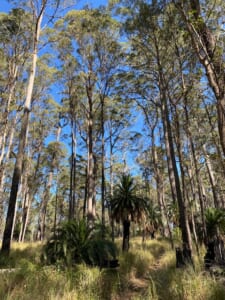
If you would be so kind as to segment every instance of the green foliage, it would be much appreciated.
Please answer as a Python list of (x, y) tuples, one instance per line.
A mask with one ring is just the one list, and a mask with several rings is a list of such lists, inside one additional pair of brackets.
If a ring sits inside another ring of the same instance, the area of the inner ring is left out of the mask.
[(3, 254), (1, 254), (0, 257), (0, 268), (3, 268), (7, 266), (14, 267), (15, 265), (15, 264), (14, 260), (10, 257)]
[(34, 264), (40, 262), (40, 256), (39, 254), (42, 247), (42, 245), (38, 243), (30, 244), (32, 243), (13, 243), (12, 246), (12, 251), (10, 252), (10, 256), (6, 256), (2, 254), (0, 256), (0, 268), (4, 268), (8, 267), (13, 268), (21, 267), (21, 263), (22, 265), (25, 257), (27, 261), (28, 261)]
[[(23, 9), (17, 8), (16, 9), (12, 9), (8, 15), (6, 14), (1, 13), (0, 16), (0, 42), (12, 42), (12, 39), (20, 40), (22, 40), (22, 38), (25, 34), (23, 30), (25, 29), (26, 23), (24, 20), (30, 18), (29, 14), (26, 13)], [(23, 41), (26, 42), (28, 41)]]
[(137, 191), (137, 187), (134, 182), (134, 180), (131, 176), (130, 174), (123, 174), (120, 179), (120, 181), (117, 185), (115, 189), (114, 197), (111, 201), (111, 207), (113, 216), (116, 220), (117, 222), (121, 220), (126, 220), (130, 217), (132, 221), (140, 220), (145, 212), (147, 211), (147, 204), (146, 200), (142, 197), (137, 196), (136, 191)]
[(98, 239), (94, 239), (89, 242), (83, 254), (85, 262), (91, 265), (98, 266), (103, 266), (106, 261), (110, 261), (111, 260), (116, 259), (118, 253), (116, 245), (112, 242), (108, 240)]
[(62, 263), (67, 266), (75, 265), (73, 264), (84, 262), (88, 264), (100, 266), (103, 265), (104, 261), (115, 259), (117, 255), (117, 250), (116, 245), (112, 242), (107, 240), (103, 240), (99, 238), (98, 231), (95, 232), (95, 227), (90, 228), (85, 220), (78, 221), (74, 220), (66, 223), (61, 226), (53, 236), (49, 240), (44, 248), (44, 252), (42, 256), (43, 260), (48, 264)]
[(215, 208), (208, 208), (205, 213), (206, 223), (207, 234), (209, 238), (213, 238), (219, 234), (220, 233), (224, 233), (225, 231), (225, 214), (224, 210)]
[(110, 239), (111, 237), (111, 230), (110, 226), (103, 225), (102, 223), (98, 222), (96, 223), (95, 224), (93, 234), (95, 239), (100, 239), (104, 236), (105, 239)]
[(47, 243), (44, 249), (43, 257), (46, 262), (51, 264), (56, 262), (63, 261), (66, 265), (70, 265), (72, 263), (77, 262), (81, 262), (83, 258), (83, 252), (86, 247), (93, 229), (89, 228), (86, 221), (82, 220), (78, 221), (75, 220), (70, 222), (64, 223), (50, 239)]
[(22, 256), (18, 268), (7, 272), (0, 272), (0, 299), (5, 299), (9, 300), (20, 299), (26, 300), (31, 299), (39, 300), (44, 299), (65, 299), (84, 300), (88, 299), (95, 300), (103, 299), (107, 300), (112, 299), (140, 299), (144, 300), (155, 299), (164, 299), (171, 300), (178, 299), (197, 300), (201, 299), (208, 300), (220, 300), (225, 299), (225, 290), (222, 277), (219, 281), (205, 272), (203, 272), (201, 267), (195, 270), (191, 269), (175, 269), (175, 258), (174, 251), (170, 249), (169, 243), (164, 240), (160, 240), (147, 241), (144, 249), (140, 239), (134, 239), (132, 244), (130, 253), (122, 253), (120, 259), (120, 268), (116, 269), (101, 269), (81, 264), (77, 265), (72, 269), (59, 269), (54, 266), (40, 266), (30, 261), (30, 257), (28, 253), (36, 254), (40, 252), (36, 245), (32, 245), (31, 250), (26, 243), (26, 252), (22, 251), (23, 244), (18, 244), (13, 247), (12, 253), (13, 257), (19, 250)]
[(147, 214), (148, 212), (148, 218), (150, 219), (151, 225), (152, 223), (155, 227), (156, 228), (161, 225), (162, 225), (161, 214), (159, 206), (152, 203), (151, 202), (149, 206), (148, 204)]

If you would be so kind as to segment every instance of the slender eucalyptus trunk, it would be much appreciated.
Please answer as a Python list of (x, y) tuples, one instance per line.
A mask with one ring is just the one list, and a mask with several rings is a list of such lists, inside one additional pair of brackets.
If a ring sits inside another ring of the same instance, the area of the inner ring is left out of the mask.
[[(53, 180), (54, 170), (55, 163), (57, 158), (55, 153), (53, 153), (52, 158), (51, 166), (50, 167), (50, 171), (48, 177), (48, 181), (47, 181), (40, 208), (39, 218), (38, 227), (38, 240), (39, 238), (42, 242), (43, 241), (45, 237), (46, 219), (47, 208), (50, 198), (50, 192), (52, 185)], [(59, 126), (57, 130), (56, 138), (56, 142), (59, 142), (60, 138), (61, 131), (61, 127)]]
[(6, 144), (6, 141), (8, 133), (8, 124), (9, 120), (10, 106), (12, 101), (15, 88), (17, 79), (18, 70), (18, 66), (14, 64), (13, 65), (10, 69), (11, 69), (11, 77), (9, 81), (8, 92), (7, 90), (8, 97), (6, 105), (5, 112), (3, 113), (3, 117), (1, 120), (2, 125), (3, 125), (0, 130), (0, 145), (1, 151), (0, 160), (0, 164), (1, 166), (4, 157)]
[[(163, 204), (163, 178), (162, 173), (161, 175), (158, 165), (159, 167), (158, 155), (156, 149), (156, 148), (153, 144), (152, 147), (152, 153), (154, 170), (156, 183), (157, 195), (157, 199), (160, 210), (163, 227), (163, 234), (165, 237), (165, 233), (166, 219), (165, 208)], [(153, 142), (154, 144), (154, 139), (153, 137)]]
[(92, 202), (93, 208), (93, 218), (95, 221), (96, 215), (96, 188), (95, 188), (97, 183), (98, 167), (98, 163), (96, 155), (94, 153), (93, 158), (94, 165), (93, 170), (93, 187), (94, 185), (93, 194), (93, 204)]
[(50, 189), (52, 185), (53, 177), (53, 170), (51, 170), (48, 176), (48, 180), (45, 187), (45, 191), (43, 195), (43, 198), (41, 203), (39, 216), (38, 229), (37, 239), (43, 241), (45, 236), (46, 220), (47, 206), (49, 201), (50, 195)]
[[(172, 158), (170, 154), (170, 145), (167, 133), (166, 135), (164, 130), (164, 135), (165, 143), (167, 158), (168, 171), (169, 179), (171, 190), (172, 199), (174, 204), (177, 202), (176, 186), (175, 173), (174, 175), (173, 163)], [(165, 131), (165, 128), (164, 129)]]
[[(204, 239), (206, 239), (206, 225), (205, 220), (204, 203), (204, 199), (202, 191), (201, 184), (200, 172), (197, 160), (196, 152), (193, 140), (192, 135), (190, 128), (190, 122), (186, 103), (185, 104), (184, 108), (186, 121), (187, 124), (186, 129), (188, 138), (190, 143), (190, 147), (193, 160), (194, 167), (196, 180), (197, 182), (197, 186), (199, 201), (201, 213), (201, 217), (202, 221)], [(186, 98), (185, 101), (186, 102)]]
[(17, 117), (18, 113), (17, 112), (15, 119), (14, 117), (13, 123), (11, 128), (10, 133), (7, 150), (6, 154), (5, 152), (4, 162), (1, 163), (0, 168), (0, 235), (2, 235), (4, 222), (4, 201), (5, 203), (4, 196), (4, 184), (6, 173), (6, 164), (8, 163), (10, 154), (12, 150), (13, 146), (13, 141), (15, 132)]
[(101, 97), (101, 139), (102, 137), (101, 146), (101, 187), (101, 196), (102, 214), (102, 237), (104, 240), (105, 234), (105, 141), (104, 114), (104, 99), (105, 98)]
[(31, 105), (33, 89), (36, 70), (38, 50), (38, 45), (41, 28), (41, 24), (44, 12), (45, 4), (39, 15), (36, 20), (34, 36), (34, 41), (32, 57), (32, 64), (30, 72), (29, 77), (27, 92), (21, 124), (21, 129), (19, 137), (19, 142), (18, 151), (17, 155), (12, 179), (12, 183), (7, 213), (6, 220), (5, 230), (4, 230), (2, 246), (2, 252), (8, 255), (10, 251), (12, 230), (16, 203), (18, 190), (22, 174), (22, 166), (25, 149), (28, 130), (29, 118), (31, 109)]
[(76, 124), (75, 126), (74, 123), (73, 119), (72, 118), (71, 125), (71, 130), (72, 128), (71, 137), (71, 160), (70, 179), (70, 190), (69, 209), (69, 213), (68, 215), (70, 220), (74, 219), (75, 215), (76, 201)]
[(175, 197), (174, 185), (175, 183), (176, 195), (179, 211), (179, 224), (181, 229), (183, 246), (183, 252), (187, 257), (188, 260), (191, 260), (191, 256), (192, 244), (189, 225), (188, 221), (188, 217), (185, 199), (183, 199), (182, 194), (180, 183), (179, 175), (177, 167), (176, 157), (175, 152), (171, 126), (170, 122), (168, 105), (167, 100), (167, 89), (166, 80), (164, 77), (163, 69), (161, 63), (160, 49), (159, 46), (157, 36), (155, 32), (153, 32), (153, 36), (156, 53), (156, 58), (158, 70), (158, 79), (159, 83), (158, 85), (160, 94), (162, 122), (163, 123), (164, 137), (166, 145), (167, 158), (168, 170), (169, 174), (173, 174), (174, 178), (173, 182), (170, 181), (172, 193), (173, 197)]
[(166, 215), (166, 222), (169, 235), (170, 242), (172, 250), (173, 248), (174, 250), (174, 243), (172, 231), (170, 225), (169, 218), (167, 212), (164, 198), (165, 194), (164, 191), (164, 187), (163, 189), (163, 194), (162, 192), (163, 197), (162, 198), (162, 202), (164, 209), (165, 213), (166, 211), (165, 217)]
[(74, 219), (77, 214), (78, 205), (76, 197), (76, 192), (77, 182), (76, 184), (77, 178), (77, 140), (76, 123), (76, 117), (75, 115), (74, 128), (74, 136), (73, 140), (74, 144), (74, 157), (73, 170), (74, 168), (73, 175), (73, 197), (72, 201), (73, 205), (73, 217)]
[(217, 157), (221, 167), (223, 171), (223, 177), (225, 177), (225, 162), (223, 156), (223, 152), (221, 148), (221, 144), (220, 144), (218, 139), (219, 139), (215, 130), (214, 121), (212, 120), (212, 116), (211, 116), (209, 111), (207, 107), (207, 105), (205, 102), (205, 108), (211, 130), (212, 139), (217, 152)]
[[(112, 126), (110, 125), (110, 158), (110, 191), (110, 199), (113, 199), (113, 192), (114, 188), (113, 179), (114, 181), (113, 174), (113, 151), (112, 134)], [(112, 215), (111, 206), (110, 204), (109, 212), (109, 216), (111, 227), (111, 237), (113, 242), (114, 242), (115, 236), (115, 225), (113, 216)]]
[(192, 231), (194, 239), (194, 241), (196, 249), (198, 255), (199, 257), (200, 251), (199, 253), (198, 239), (196, 231), (196, 227), (194, 215), (191, 201), (190, 200), (188, 197), (188, 194), (187, 196), (190, 207), (190, 215), (191, 219)]
[(20, 134), (19, 139), (19, 146), (15, 165), (12, 179), (12, 183), (9, 201), (7, 214), (6, 219), (6, 223), (4, 233), (3, 235), (2, 250), (5, 254), (9, 254), (10, 250), (11, 242), (11, 237), (13, 228), (13, 224), (15, 213), (15, 209), (18, 191), (19, 186), (22, 174), (22, 165), (25, 148), (27, 132), (28, 125), (29, 119), (29, 111), (25, 106), (24, 113), (22, 120), (22, 125)]
[(214, 201), (214, 205), (217, 209), (220, 206), (218, 196), (217, 185), (213, 170), (210, 159), (207, 153), (206, 146), (204, 145), (202, 146), (206, 162), (207, 169), (210, 181), (210, 182), (212, 189), (213, 197)]
[(57, 168), (56, 183), (56, 188), (55, 203), (54, 218), (53, 231), (54, 229), (54, 237), (56, 234), (57, 223), (57, 219), (58, 203), (58, 170)]
[(23, 198), (24, 198), (22, 208), (21, 226), (18, 242), (24, 242), (25, 235), (28, 222), (29, 213), (30, 207), (30, 196), (29, 189), (26, 189), (25, 194)]
[(92, 97), (93, 97), (92, 93), (91, 78), (89, 77), (88, 85), (86, 86), (88, 101), (89, 108), (88, 117), (88, 145), (88, 154), (87, 175), (88, 178), (87, 183), (88, 183), (87, 190), (87, 218), (88, 222), (92, 222), (94, 219), (95, 212), (94, 211), (93, 205), (94, 185), (94, 166), (93, 145), (93, 118), (94, 120), (93, 111), (93, 101)]
[(32, 182), (28, 183), (30, 184), (25, 184), (27, 185), (26, 190), (26, 195), (22, 198), (25, 200), (23, 204), (22, 219), (21, 224), (21, 228), (19, 238), (19, 242), (23, 242), (24, 240), (28, 224), (31, 207), (32, 201), (33, 203), (34, 195), (36, 194), (38, 187), (37, 181), (38, 179), (39, 174), (38, 174), (40, 163), (41, 154), (42, 144), (41, 144), (38, 149), (37, 152), (38, 154), (37, 161), (35, 169), (34, 174), (29, 176), (32, 176)]
[(87, 197), (88, 191), (87, 193), (88, 187), (88, 174), (87, 176), (88, 172), (87, 169), (88, 169), (86, 165), (85, 172), (85, 185), (84, 196), (83, 211), (83, 216), (84, 220), (87, 214)]
[(189, 0), (188, 3), (190, 6), (187, 12), (186, 12), (184, 7), (179, 0), (179, 2), (173, 0), (185, 23), (188, 31), (192, 40), (193, 46), (200, 62), (204, 68), (210, 85), (217, 101), (217, 106), (218, 125), (220, 140), (221, 145), (223, 150), (223, 154), (225, 155), (225, 91), (224, 87), (225, 83), (225, 74), (223, 54), (218, 53), (221, 51), (220, 47), (218, 42), (217, 44), (217, 37), (213, 35), (212, 31), (207, 25), (205, 21), (202, 16), (200, 0)]
[(73, 219), (73, 213), (74, 209), (73, 204), (73, 181), (74, 163), (74, 151), (73, 134), (73, 120), (71, 123), (71, 130), (72, 128), (71, 137), (71, 154), (70, 171), (70, 187), (69, 204), (69, 208), (68, 219), (71, 220)]
[(172, 164), (175, 180), (176, 191), (179, 210), (179, 222), (181, 229), (182, 234), (183, 248), (185, 251), (188, 250), (192, 250), (192, 245), (189, 225), (188, 220), (187, 210), (186, 206), (185, 199), (183, 199), (177, 167), (175, 154), (171, 128), (169, 116), (168, 106), (166, 98), (164, 93), (161, 89), (162, 112), (163, 126), (164, 128), (165, 140), (167, 140), (169, 145), (168, 160), (168, 169), (169, 167), (169, 157), (171, 158)]

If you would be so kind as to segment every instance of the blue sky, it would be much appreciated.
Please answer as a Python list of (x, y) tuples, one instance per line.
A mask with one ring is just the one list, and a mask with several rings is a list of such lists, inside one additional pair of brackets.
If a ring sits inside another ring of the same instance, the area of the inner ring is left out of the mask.
[[(80, 0), (75, 2), (77, 2), (77, 4), (73, 7), (76, 8), (81, 8), (86, 5), (90, 5), (92, 7), (97, 7), (101, 5), (106, 5), (108, 2), (108, 0), (92, 0), (94, 1), (86, 0)], [(9, 4), (7, 0), (0, 0), (0, 12), (7, 12), (11, 9), (12, 5)], [(64, 2), (64, 0), (61, 1)]]
[[(106, 5), (108, 4), (108, 0), (80, 0), (76, 1), (77, 4), (71, 7), (70, 5), (70, 9), (80, 9), (86, 5), (88, 5), (91, 7), (98, 7), (101, 5)], [(137, 119), (135, 123), (128, 130), (140, 131), (141, 126), (142, 128), (143, 122), (140, 112), (137, 116)], [(0, 0), (0, 12), (9, 12), (12, 8), (13, 6), (6, 0)], [(52, 92), (53, 97), (56, 101), (60, 101), (60, 96), (57, 91), (57, 87), (55, 85)], [(129, 154), (129, 151), (126, 152), (128, 152), (127, 155), (128, 165), (131, 165), (132, 158), (130, 157), (133, 156)], [(54, 137), (49, 135), (48, 140), (54, 139)], [(64, 3), (67, 1), (61, 0), (63, 4)], [(133, 167), (134, 165), (134, 160), (132, 163)], [(72, 2), (71, 0), (67, 2)], [(65, 14), (67, 10), (68, 11), (67, 9), (65, 12)], [(38, 0), (40, 1), (42, 0)]]

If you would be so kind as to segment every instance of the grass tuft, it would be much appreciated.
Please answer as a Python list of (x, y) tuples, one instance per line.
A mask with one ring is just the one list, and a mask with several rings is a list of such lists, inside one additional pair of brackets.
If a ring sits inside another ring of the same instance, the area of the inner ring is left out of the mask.
[(129, 253), (120, 253), (119, 259), (120, 267), (115, 269), (100, 269), (96, 267), (90, 267), (84, 264), (80, 264), (67, 269), (63, 269), (56, 266), (42, 266), (39, 259), (41, 251), (41, 244), (14, 244), (9, 260), (4, 261), (2, 257), (1, 263), (4, 268), (12, 267), (15, 269), (0, 272), (0, 299), (15, 300), (26, 300), (31, 299), (40, 300), (44, 299), (57, 300), (120, 300), (124, 299), (135, 300), (159, 300), (163, 299), (172, 300), (221, 300), (225, 299), (225, 283), (223, 277), (215, 278), (203, 270), (203, 258), (194, 257), (195, 263), (195, 269), (192, 267), (181, 269), (176, 269), (175, 264), (175, 251), (172, 251), (168, 242), (164, 240), (151, 240), (142, 245), (141, 238), (136, 238), (132, 241)]

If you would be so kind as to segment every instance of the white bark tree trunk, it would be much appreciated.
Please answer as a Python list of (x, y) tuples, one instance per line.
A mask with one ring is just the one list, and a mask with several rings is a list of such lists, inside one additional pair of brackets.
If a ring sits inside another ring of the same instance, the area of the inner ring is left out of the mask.
[(38, 46), (41, 29), (41, 25), (44, 13), (47, 4), (47, 0), (43, 1), (42, 0), (40, 12), (36, 18), (34, 35), (33, 44), (32, 61), (32, 65), (30, 71), (25, 103), (24, 106), (24, 110), (22, 118), (21, 130), (19, 138), (19, 146), (13, 174), (12, 183), (6, 220), (5, 230), (4, 230), (2, 246), (2, 252), (8, 255), (10, 251), (11, 242), (11, 238), (13, 227), (18, 189), (21, 180), (22, 172), (22, 167), (23, 159), (25, 151), (26, 141), (28, 132), (29, 118), (31, 108), (32, 98), (37, 61), (38, 53)]

